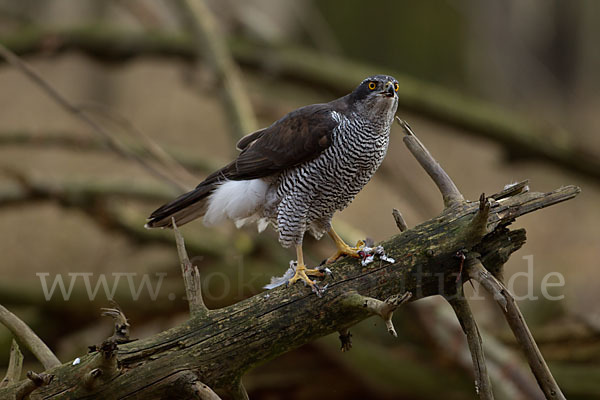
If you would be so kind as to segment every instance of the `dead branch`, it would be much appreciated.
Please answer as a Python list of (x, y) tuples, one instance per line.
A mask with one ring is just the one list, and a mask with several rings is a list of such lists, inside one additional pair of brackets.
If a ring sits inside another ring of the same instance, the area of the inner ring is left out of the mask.
[(440, 191), (442, 195), (445, 207), (452, 207), (464, 203), (464, 198), (452, 180), (413, 133), (409, 125), (404, 121), (397, 117), (395, 118), (405, 132), (404, 143), (412, 154), (429, 175), (432, 179)]
[(41, 339), (21, 320), (15, 315), (0, 304), (0, 321), (5, 327), (9, 329), (15, 338), (30, 351), (31, 351), (44, 367), (46, 370), (62, 364), (59, 360)]
[[(382, 318), (388, 331), (392, 336), (397, 337), (397, 333), (392, 321), (393, 312), (402, 304), (408, 301), (413, 296), (409, 291), (401, 295), (392, 295), (383, 301), (373, 298), (361, 295), (354, 292), (346, 295), (344, 301), (344, 305), (351, 308), (357, 308), (366, 310), (373, 315), (377, 315)], [(340, 335), (342, 342), (342, 350), (349, 350), (347, 347), (346, 335)]]
[[(464, 203), (459, 207), (448, 208), (439, 216), (382, 243), (389, 255), (397, 261), (390, 264), (384, 263), (366, 270), (357, 267), (354, 260), (341, 259), (330, 267), (336, 271), (335, 277), (329, 276), (328, 289), (322, 297), (312, 296), (299, 286), (289, 288), (281, 287), (270, 291), (268, 296), (258, 295), (237, 304), (202, 315), (198, 315), (177, 327), (156, 336), (108, 349), (101, 360), (98, 354), (84, 356), (79, 366), (63, 365), (52, 370), (59, 379), (37, 392), (49, 399), (68, 389), (73, 396), (101, 390), (104, 396), (112, 390), (110, 397), (125, 397), (131, 394), (156, 398), (153, 394), (172, 383), (172, 371), (179, 365), (180, 373), (190, 372), (208, 386), (232, 390), (231, 382), (240, 382), (240, 377), (251, 367), (319, 337), (335, 331), (341, 331), (374, 313), (383, 316), (391, 333), (395, 331), (390, 325), (392, 311), (402, 300), (397, 293), (410, 293), (413, 300), (437, 294), (447, 296), (456, 292), (462, 265), (454, 256), (459, 252), (469, 251), (484, 260), (492, 272), (498, 272), (510, 254), (520, 248), (525, 239), (522, 231), (511, 232), (505, 227), (519, 216), (574, 197), (579, 193), (578, 187), (568, 186), (549, 193), (521, 192), (490, 196), (494, 198), (506, 196), (503, 201)], [(472, 323), (472, 316), (466, 307), (459, 308), (461, 321), (467, 326)], [(460, 193), (447, 184), (439, 187), (447, 190), (445, 198), (457, 199)], [(473, 358), (481, 362), (480, 347), (472, 343)], [(247, 398), (241, 384), (235, 386), (236, 398)], [(480, 387), (485, 388), (486, 374), (478, 366)], [(0, 395), (14, 393), (18, 385), (0, 389)], [(425, 168), (438, 168), (437, 163), (423, 162)], [(358, 298), (360, 308), (348, 305)], [(111, 383), (110, 388), (105, 384), (108, 375)], [(383, 303), (375, 298), (388, 298)], [(77, 379), (82, 373), (85, 379)]]
[(491, 384), (487, 369), (487, 366), (484, 354), (482, 340), (480, 333), (467, 301), (463, 296), (462, 290), (458, 293), (447, 299), (449, 303), (452, 307), (467, 339), (468, 346), (471, 354), (475, 376), (475, 389), (481, 400), (493, 400), (494, 398), (491, 387)]
[(498, 303), (522, 350), (526, 356), (531, 369), (547, 399), (558, 399), (563, 400), (565, 397), (558, 386), (549, 369), (520, 311), (512, 294), (493, 275), (488, 273), (480, 260), (474, 258), (469, 261), (467, 267), (469, 276), (473, 279), (481, 283), (484, 288), (489, 289)]
[[(500, 382), (493, 387), (497, 398), (516, 400), (542, 400), (546, 398), (539, 389), (535, 380), (530, 378), (530, 369), (522, 363), (514, 349), (505, 345), (496, 339), (492, 334), (480, 329), (482, 335), (485, 339), (483, 343), (487, 364), (487, 368), (492, 382)], [(422, 325), (423, 332), (428, 336), (439, 352), (447, 353), (450, 348), (455, 350), (450, 355), (464, 370), (473, 371), (472, 354), (467, 346), (463, 347), (456, 347), (456, 337), (465, 334), (461, 326), (456, 324), (457, 320), (455, 313), (449, 313), (445, 307), (441, 307), (444, 301), (432, 301), (433, 299), (425, 303), (418, 303), (413, 305), (416, 309), (415, 316)]]
[(4, 378), (0, 382), (0, 388), (2, 387), (11, 385), (19, 381), (21, 376), (23, 360), (23, 356), (17, 343), (15, 339), (12, 340), (10, 355), (6, 374)]
[[(213, 388), (227, 387), (253, 366), (322, 336), (346, 328), (371, 315), (368, 309), (347, 307), (342, 301), (348, 293), (356, 292), (372, 298), (387, 298), (398, 293), (411, 292), (413, 300), (438, 294), (448, 288), (455, 289), (458, 263), (454, 256), (458, 250), (468, 247), (479, 253), (492, 270), (495, 262), (501, 266), (505, 257), (520, 248), (525, 239), (522, 231), (509, 231), (505, 226), (523, 213), (573, 198), (580, 191), (575, 187), (566, 187), (550, 193), (520, 193), (490, 207), (490, 219), (496, 226), (494, 231), (474, 243), (468, 243), (455, 239), (456, 233), (467, 226), (479, 209), (479, 202), (469, 203), (413, 228), (382, 243), (388, 255), (395, 258), (396, 262), (363, 269), (352, 259), (341, 259), (330, 267), (335, 273), (335, 277), (328, 277), (329, 288), (321, 298), (311, 295), (301, 285), (271, 290), (268, 297), (261, 294), (225, 308), (211, 311), (208, 316), (194, 318), (161, 334), (134, 342), (120, 345), (117, 354), (122, 370), (111, 382), (110, 386), (101, 386), (104, 396), (110, 392), (116, 399), (134, 393), (152, 398), (151, 393), (177, 369), (194, 372), (200, 381)], [(79, 393), (90, 395), (77, 378), (82, 373), (88, 373), (92, 355), (86, 355), (78, 366), (66, 364), (53, 370), (58, 379), (36, 392), (48, 398), (69, 389), (74, 397)], [(14, 393), (14, 385), (0, 390), (0, 397)], [(147, 382), (156, 382), (149, 386)]]
[(45, 373), (38, 374), (32, 371), (28, 371), (26, 375), (28, 379), (18, 386), (15, 391), (14, 396), (15, 400), (25, 400), (29, 399), (31, 394), (37, 389), (50, 384), (54, 378), (54, 375)]
[(114, 331), (113, 335), (108, 339), (113, 341), (118, 344), (126, 343), (130, 341), (129, 334), (129, 330), (130, 326), (127, 319), (124, 314), (116, 303), (112, 301), (113, 308), (102, 308), (101, 316), (108, 316), (112, 318), (114, 322)]
[(176, 239), (177, 252), (179, 257), (186, 294), (186, 297), (189, 304), (190, 312), (191, 316), (206, 316), (210, 313), (204, 302), (202, 296), (200, 274), (197, 266), (196, 266), (191, 263), (185, 248), (184, 240), (180, 233), (180, 232), (175, 223), (175, 219), (173, 217), (172, 222), (173, 231)]
[(399, 210), (395, 208), (391, 211), (397, 226), (401, 233), (408, 229), (408, 226)]

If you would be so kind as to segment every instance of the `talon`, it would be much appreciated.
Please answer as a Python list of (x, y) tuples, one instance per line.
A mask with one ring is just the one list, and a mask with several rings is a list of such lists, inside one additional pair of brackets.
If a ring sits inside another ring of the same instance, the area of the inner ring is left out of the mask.
[(336, 245), (337, 249), (336, 253), (330, 257), (326, 260), (326, 264), (330, 264), (334, 262), (341, 257), (347, 255), (356, 258), (361, 258), (360, 251), (365, 246), (365, 242), (361, 240), (358, 241), (355, 247), (351, 247), (345, 243), (333, 229), (330, 229), (328, 233)]
[(312, 291), (316, 293), (319, 298), (324, 291), (324, 288), (320, 288), (316, 283), (316, 282), (310, 279), (308, 275), (321, 277), (325, 275), (325, 273), (317, 269), (307, 269), (302, 263), (296, 267), (295, 275), (285, 283), (288, 287), (298, 281), (302, 281), (305, 287), (310, 285)]
[(344, 243), (344, 246), (338, 249), (334, 255), (330, 257), (326, 260), (325, 264), (330, 264), (334, 262), (340, 258), (344, 256), (350, 256), (356, 258), (361, 258), (361, 247), (350, 247)]

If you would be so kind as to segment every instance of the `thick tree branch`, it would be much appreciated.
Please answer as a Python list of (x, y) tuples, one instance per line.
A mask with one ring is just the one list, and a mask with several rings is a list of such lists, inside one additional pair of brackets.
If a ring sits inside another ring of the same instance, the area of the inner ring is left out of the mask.
[(0, 323), (7, 327), (16, 339), (30, 351), (31, 351), (44, 367), (46, 370), (62, 364), (59, 360), (40, 338), (21, 320), (15, 315), (0, 304)]
[[(491, 265), (499, 262), (522, 246), (525, 238), (522, 233), (512, 232), (503, 227), (522, 214), (572, 198), (580, 191), (575, 187), (566, 187), (550, 193), (521, 193), (491, 205), (488, 226), (492, 220), (496, 230), (470, 244), (467, 239), (455, 239), (467, 227), (479, 209), (479, 201), (446, 212), (382, 243), (388, 255), (396, 259), (394, 264), (383, 263), (364, 270), (354, 259), (341, 259), (329, 267), (335, 272), (334, 277), (327, 277), (328, 289), (320, 299), (301, 285), (282, 287), (269, 291), (269, 297), (260, 294), (225, 308), (211, 311), (207, 317), (194, 318), (161, 334), (118, 346), (118, 359), (122, 369), (111, 381), (110, 386), (100, 385), (104, 397), (109, 393), (115, 398), (124, 398), (133, 393), (151, 398), (156, 385), (162, 385), (175, 370), (188, 370), (196, 374), (201, 382), (213, 388), (226, 388), (251, 368), (283, 353), (324, 335), (347, 328), (372, 314), (365, 308), (349, 308), (343, 303), (349, 293), (355, 292), (367, 297), (384, 299), (399, 293), (411, 292), (413, 300), (437, 294), (452, 293), (456, 287), (456, 274), (460, 265), (454, 255), (459, 250), (470, 247)], [(83, 387), (79, 378), (92, 369), (94, 355), (81, 356), (81, 363), (76, 366), (66, 364), (51, 371), (58, 379), (35, 393), (49, 399), (67, 390), (74, 396), (94, 393)], [(14, 392), (15, 385), (0, 390), (0, 398)], [(146, 382), (156, 382), (149, 386)]]
[[(106, 350), (102, 359), (98, 354), (85, 356), (74, 372), (72, 365), (66, 370), (64, 365), (53, 370), (59, 377), (56, 384), (40, 390), (47, 399), (68, 389), (73, 396), (93, 391), (112, 390), (114, 398), (125, 397), (131, 394), (156, 398), (155, 390), (166, 386), (172, 378), (172, 372), (179, 364), (181, 372), (190, 371), (204, 383), (213, 387), (230, 388), (249, 368), (320, 336), (336, 331), (343, 331), (353, 324), (375, 313), (383, 317), (390, 331), (391, 312), (403, 299), (392, 297), (404, 292), (417, 299), (437, 294), (446, 296), (456, 292), (458, 282), (455, 276), (461, 273), (462, 264), (454, 256), (465, 251), (477, 252), (481, 258), (499, 270), (508, 256), (523, 245), (524, 236), (509, 231), (505, 227), (519, 216), (574, 197), (579, 193), (579, 188), (571, 186), (547, 193), (516, 192), (490, 196), (502, 201), (486, 202), (485, 197), (474, 203), (460, 203), (461, 207), (448, 208), (439, 216), (393, 238), (383, 244), (389, 256), (395, 259), (394, 263), (384, 263), (366, 270), (357, 267), (354, 259), (343, 259), (330, 266), (336, 270), (335, 277), (329, 276), (328, 289), (321, 298), (308, 294), (301, 285), (290, 288), (280, 287), (269, 292), (269, 296), (258, 295), (229, 307), (192, 318), (187, 322), (160, 335)], [(426, 150), (420, 152), (425, 169), (439, 168)], [(455, 200), (461, 195), (450, 184), (439, 185), (450, 193)], [(362, 307), (349, 307), (348, 300), (358, 298)], [(0, 395), (16, 390), (14, 385), (0, 391)], [(375, 298), (389, 298), (386, 303)], [(111, 381), (110, 389), (103, 383)], [(480, 380), (485, 379), (480, 369)]]

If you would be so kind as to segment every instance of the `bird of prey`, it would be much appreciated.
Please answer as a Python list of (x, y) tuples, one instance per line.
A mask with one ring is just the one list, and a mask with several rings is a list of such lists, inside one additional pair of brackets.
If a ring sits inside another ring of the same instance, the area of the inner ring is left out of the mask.
[(237, 144), (240, 153), (234, 161), (210, 175), (193, 190), (160, 207), (150, 215), (146, 227), (172, 227), (172, 217), (178, 226), (203, 216), (204, 225), (210, 226), (228, 219), (233, 220), (238, 228), (247, 223), (256, 222), (260, 233), (270, 224), (278, 231), (280, 244), (286, 247), (295, 246), (297, 258), (295, 273), (288, 284), (301, 280), (318, 293), (319, 288), (308, 276), (323, 276), (322, 270), (307, 269), (303, 261), (302, 243), (306, 231), (319, 240), (326, 231), (337, 246), (337, 252), (326, 261), (330, 263), (345, 255), (358, 257), (358, 248), (347, 245), (332, 228), (331, 221), (334, 213), (347, 207), (357, 194), (371, 178), (384, 159), (388, 147), (390, 130), (398, 105), (398, 83), (395, 78), (385, 75), (376, 75), (367, 78), (358, 85), (352, 93), (327, 103), (310, 105), (294, 110), (268, 127), (245, 136)]

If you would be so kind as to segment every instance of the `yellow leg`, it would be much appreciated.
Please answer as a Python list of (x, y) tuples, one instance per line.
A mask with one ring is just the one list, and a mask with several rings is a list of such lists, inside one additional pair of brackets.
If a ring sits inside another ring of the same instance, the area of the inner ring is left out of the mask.
[(364, 245), (364, 241), (359, 241), (355, 247), (351, 247), (345, 243), (341, 237), (331, 228), (328, 232), (329, 235), (335, 243), (337, 250), (335, 254), (327, 259), (326, 263), (330, 264), (334, 262), (339, 258), (345, 255), (347, 255), (358, 258), (359, 256), (358, 252)]
[(297, 260), (297, 265), (296, 269), (295, 274), (288, 282), (288, 284), (292, 284), (299, 280), (310, 286), (315, 292), (319, 293), (321, 289), (317, 287), (315, 282), (308, 277), (308, 275), (318, 276), (322, 276), (325, 274), (323, 272), (316, 269), (307, 269), (304, 263), (303, 256), (302, 248), (301, 244), (296, 246)]

